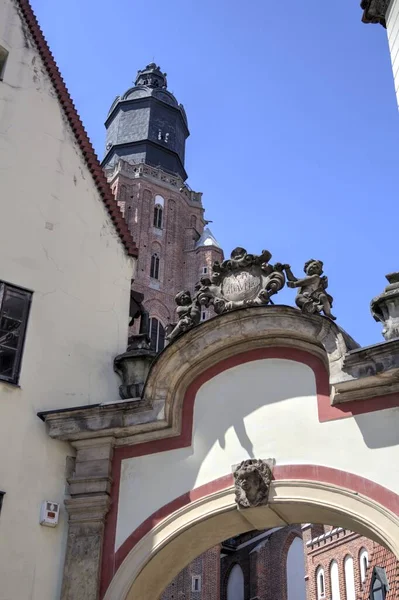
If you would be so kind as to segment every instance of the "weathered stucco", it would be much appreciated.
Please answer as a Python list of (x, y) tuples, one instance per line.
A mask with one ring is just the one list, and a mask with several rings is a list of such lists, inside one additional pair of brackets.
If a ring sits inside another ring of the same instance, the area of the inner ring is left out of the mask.
[[(1, 599), (55, 600), (60, 592), (66, 534), (66, 515), (63, 506), (66, 473), (65, 458), (74, 451), (66, 443), (49, 440), (43, 424), (36, 416), (39, 410), (117, 400), (118, 396), (118, 381), (112, 366), (114, 356), (125, 349), (127, 339), (129, 292), (133, 263), (128, 257), (109, 216), (60, 105), (43, 64), (26, 27), (22, 25), (16, 2), (9, 0), (0, 0), (0, 44), (10, 52), (0, 87), (0, 193), (2, 212), (0, 222), (0, 280), (34, 291), (22, 362), (20, 388), (0, 382), (0, 421), (2, 425), (0, 440), (0, 489), (6, 492), (0, 522), (0, 563)], [(60, 524), (54, 529), (39, 526), (40, 503), (44, 500), (60, 501), (62, 507)]]

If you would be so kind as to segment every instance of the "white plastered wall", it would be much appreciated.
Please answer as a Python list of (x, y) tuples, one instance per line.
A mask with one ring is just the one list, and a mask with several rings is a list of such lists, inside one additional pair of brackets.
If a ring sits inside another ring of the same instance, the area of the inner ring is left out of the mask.
[(0, 382), (0, 490), (6, 492), (0, 520), (0, 600), (54, 600), (59, 597), (66, 532), (66, 516), (63, 508), (59, 526), (55, 530), (39, 526), (40, 503), (45, 499), (63, 503), (65, 487), (65, 461), (72, 448), (50, 439), (37, 415), (38, 411), (114, 400), (118, 398), (118, 380), (113, 371), (113, 358), (126, 349), (130, 282), (133, 266), (117, 235), (59, 104), (53, 88), (30, 37), (25, 37), (15, 3), (10, 0), (0, 0), (0, 43), (9, 53), (3, 80), (0, 84), (0, 196), (1, 208), (0, 231), (0, 279), (34, 291), (22, 362), (20, 388)]
[[(315, 378), (312, 370), (304, 364), (282, 359), (265, 359), (246, 363), (223, 372), (204, 384), (197, 393), (194, 410), (193, 441), (192, 447), (135, 458), (125, 459), (122, 463), (116, 542), (116, 550), (135, 528), (156, 510), (186, 492), (214, 480), (231, 472), (232, 466), (247, 458), (275, 458), (278, 465), (297, 464), (311, 464), (331, 467), (356, 474), (376, 482), (399, 493), (398, 477), (393, 477), (390, 465), (396, 464), (399, 457), (399, 411), (395, 409), (376, 412), (342, 420), (319, 423), (318, 418)], [(136, 501), (138, 488), (145, 502)]]

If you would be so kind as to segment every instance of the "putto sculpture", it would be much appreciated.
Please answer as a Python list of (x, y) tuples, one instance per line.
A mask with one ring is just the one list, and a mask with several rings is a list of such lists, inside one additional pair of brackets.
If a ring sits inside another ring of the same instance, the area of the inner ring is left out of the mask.
[(235, 309), (254, 306), (271, 304), (271, 297), (284, 287), (285, 281), (284, 269), (290, 266), (278, 263), (273, 266), (269, 262), (272, 256), (270, 252), (265, 250), (259, 255), (249, 254), (244, 248), (238, 247), (232, 251), (230, 258), (221, 263), (217, 261), (213, 264), (211, 277), (202, 277), (196, 288), (193, 299), (189, 292), (180, 292), (176, 297), (178, 322), (167, 338), (170, 341), (200, 322), (201, 309), (213, 306), (214, 311), (219, 314)]
[(193, 296), (187, 291), (183, 291), (176, 295), (177, 313), (178, 321), (166, 339), (171, 342), (184, 332), (199, 324), (201, 319), (201, 313), (204, 308), (213, 307), (215, 314), (221, 314), (235, 309), (272, 304), (272, 296), (278, 293), (284, 286), (287, 278), (289, 288), (299, 288), (296, 298), (297, 307), (305, 314), (322, 314), (331, 319), (337, 319), (331, 312), (333, 297), (327, 293), (328, 279), (323, 274), (323, 261), (312, 259), (306, 262), (304, 268), (306, 276), (298, 280), (292, 272), (290, 265), (280, 263), (270, 264), (272, 254), (264, 249), (260, 255), (249, 254), (243, 247), (237, 247), (231, 253), (231, 257), (221, 263), (217, 261), (213, 264), (211, 276), (203, 276), (197, 284)]
[(249, 459), (241, 462), (234, 472), (235, 494), (235, 501), (240, 508), (246, 508), (255, 507), (268, 504), (269, 493), (271, 482), (273, 477), (272, 470), (274, 463), (272, 459), (267, 460), (257, 459)]
[(323, 275), (323, 262), (319, 260), (311, 259), (304, 264), (304, 270), (306, 277), (299, 279), (294, 276), (289, 266), (286, 266), (285, 271), (288, 282), (287, 286), (291, 288), (299, 288), (296, 299), (296, 303), (303, 313), (310, 314), (321, 313), (333, 320), (337, 319), (331, 312), (333, 297), (326, 292), (328, 285), (328, 278)]

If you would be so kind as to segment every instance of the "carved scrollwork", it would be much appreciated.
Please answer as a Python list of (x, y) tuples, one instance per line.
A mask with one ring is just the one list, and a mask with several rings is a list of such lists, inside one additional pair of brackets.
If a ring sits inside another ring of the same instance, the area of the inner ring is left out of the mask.
[(274, 266), (269, 263), (272, 254), (265, 249), (260, 255), (249, 254), (244, 248), (238, 247), (232, 251), (230, 258), (221, 263), (217, 261), (213, 264), (211, 277), (202, 277), (196, 287), (193, 299), (189, 292), (181, 292), (176, 296), (178, 323), (168, 337), (170, 341), (200, 322), (201, 309), (213, 306), (214, 311), (219, 314), (240, 308), (271, 304), (271, 297), (284, 287), (285, 283), (284, 269), (289, 266), (278, 263)]

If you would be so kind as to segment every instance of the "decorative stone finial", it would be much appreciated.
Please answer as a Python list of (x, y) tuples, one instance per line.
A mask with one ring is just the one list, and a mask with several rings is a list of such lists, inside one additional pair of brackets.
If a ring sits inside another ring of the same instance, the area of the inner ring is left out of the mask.
[(239, 308), (271, 304), (271, 296), (275, 294), (282, 289), (285, 283), (284, 269), (290, 266), (279, 263), (274, 265), (268, 264), (272, 254), (265, 249), (261, 255), (248, 254), (244, 248), (238, 247), (232, 251), (230, 259), (221, 262), (217, 261), (213, 264), (211, 277), (202, 277), (196, 287), (193, 299), (188, 291), (181, 292), (176, 296), (178, 323), (166, 339), (170, 341), (200, 322), (201, 308), (213, 306), (215, 312), (219, 314)]
[(387, 341), (395, 339), (399, 339), (399, 271), (385, 276), (389, 283), (383, 293), (372, 300), (371, 305), (371, 311), (373, 316), (376, 321), (381, 321), (384, 325), (382, 335)]
[(272, 470), (274, 463), (273, 459), (264, 460), (260, 459), (249, 459), (241, 462), (234, 471), (235, 493), (235, 500), (239, 508), (247, 508), (260, 506), (268, 504), (270, 485), (273, 477)]
[(136, 86), (146, 86), (151, 88), (155, 88), (166, 89), (167, 85), (166, 73), (162, 73), (159, 66), (158, 67), (155, 63), (151, 63), (143, 69), (138, 71), (135, 83)]
[(287, 286), (291, 288), (300, 288), (297, 294), (296, 303), (303, 313), (310, 314), (321, 313), (333, 320), (337, 319), (331, 312), (333, 298), (326, 291), (328, 284), (327, 276), (323, 276), (323, 262), (319, 260), (311, 259), (304, 264), (305, 277), (301, 279), (296, 278), (289, 267), (285, 269), (286, 275), (288, 280)]
[(386, 28), (386, 14), (390, 0), (362, 0), (360, 5), (363, 10), (363, 14), (362, 21), (365, 23), (369, 23), (380, 24)]

